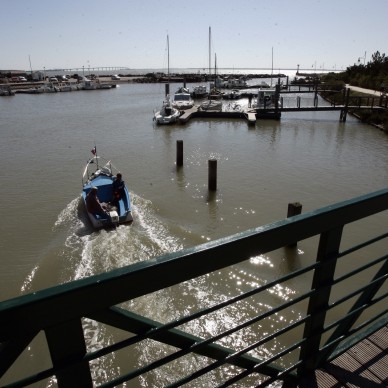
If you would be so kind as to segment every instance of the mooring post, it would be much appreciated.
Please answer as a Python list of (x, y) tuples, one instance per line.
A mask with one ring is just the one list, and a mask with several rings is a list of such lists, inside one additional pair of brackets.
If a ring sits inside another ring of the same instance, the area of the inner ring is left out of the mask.
[(279, 110), (279, 106), (280, 90), (280, 77), (278, 83), (275, 87), (275, 113), (277, 114)]
[(211, 191), (216, 191), (217, 189), (217, 160), (215, 159), (209, 159), (208, 162), (208, 190)]
[(165, 86), (165, 95), (167, 96), (169, 93), (169, 83), (166, 83)]
[[(287, 218), (301, 214), (302, 210), (302, 204), (299, 203), (299, 202), (295, 202), (293, 203), (289, 203), (288, 206), (287, 214)], [(288, 247), (295, 247), (297, 244), (297, 242), (296, 242), (289, 244)]]
[(176, 162), (177, 166), (182, 166), (183, 164), (183, 140), (177, 140), (176, 145), (177, 148), (175, 149), (177, 150), (176, 157)]
[(289, 203), (288, 206), (287, 217), (290, 217), (301, 214), (302, 210), (302, 204), (299, 203), (299, 202), (295, 202), (293, 203)]

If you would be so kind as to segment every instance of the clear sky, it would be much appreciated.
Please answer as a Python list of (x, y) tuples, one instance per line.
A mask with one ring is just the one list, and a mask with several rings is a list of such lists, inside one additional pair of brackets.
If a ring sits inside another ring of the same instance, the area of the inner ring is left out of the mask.
[(114, 66), (140, 69), (167, 68), (166, 39), (168, 33), (170, 42), (170, 68), (207, 68), (209, 63), (209, 27), (211, 27), (212, 63), (216, 52), (218, 68), (271, 68), (273, 50), (273, 69), (296, 68), (298, 63), (301, 69), (344, 69), (358, 61), (367, 63), (376, 51), (388, 55), (388, 0), (206, 0), (104, 0), (65, 0), (0, 0), (1, 21), (0, 26), (0, 69), (30, 70), (30, 62), (32, 70)]

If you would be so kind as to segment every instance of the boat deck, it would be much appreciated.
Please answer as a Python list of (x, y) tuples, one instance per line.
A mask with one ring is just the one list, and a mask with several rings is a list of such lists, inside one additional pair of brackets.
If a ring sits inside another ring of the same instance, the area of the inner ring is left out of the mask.
[(249, 124), (256, 124), (256, 111), (234, 111), (230, 112), (226, 111), (202, 111), (198, 109), (200, 105), (194, 105), (191, 109), (185, 110), (183, 114), (179, 118), (179, 123), (184, 124), (188, 122), (192, 118), (224, 118), (231, 119), (235, 118), (247, 120)]
[(355, 345), (345, 353), (339, 356), (332, 361), (327, 363), (321, 368), (316, 370), (313, 376), (301, 380), (295, 387), (305, 388), (309, 387), (324, 388), (334, 387), (338, 388), (343, 387), (388, 387), (388, 326), (385, 326), (362, 341)]

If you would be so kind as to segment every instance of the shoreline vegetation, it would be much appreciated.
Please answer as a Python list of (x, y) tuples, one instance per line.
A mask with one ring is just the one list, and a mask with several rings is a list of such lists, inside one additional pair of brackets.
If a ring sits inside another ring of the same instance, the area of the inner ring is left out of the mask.
[[(345, 87), (346, 84), (359, 87), (364, 89), (377, 91), (380, 96), (387, 96), (388, 82), (388, 57), (378, 51), (373, 54), (371, 59), (366, 65), (361, 63), (348, 67), (343, 73), (329, 73), (321, 77), (321, 81), (332, 86), (330, 91), (325, 91), (321, 92), (322, 97), (334, 104), (341, 104), (343, 100), (343, 96), (341, 92)], [(358, 110), (356, 114), (349, 109), (349, 113), (356, 117), (363, 122), (374, 126), (388, 133), (388, 112), (386, 108), (382, 112), (378, 111), (374, 112), (366, 109), (364, 110)], [(376, 97), (376, 95), (350, 90), (350, 98), (362, 95), (369, 97)]]
[[(320, 91), (320, 95), (332, 104), (343, 104), (343, 91), (346, 85), (362, 88), (366, 90), (373, 90), (378, 92), (380, 96), (387, 96), (388, 86), (388, 58), (385, 54), (378, 51), (371, 56), (371, 60), (366, 64), (361, 64), (360, 61), (356, 64), (347, 68), (346, 71), (337, 73), (331, 72), (324, 75), (308, 75), (311, 76), (305, 79), (312, 83), (316, 82), (331, 85), (330, 90)], [(373, 112), (370, 110), (359, 110), (355, 112), (349, 109), (349, 113), (356, 117), (363, 122), (374, 126), (388, 133), (388, 112), (386, 108), (382, 111)], [(367, 92), (350, 90), (350, 98), (362, 96), (367, 97), (372, 97), (376, 98), (376, 94), (371, 94)]]

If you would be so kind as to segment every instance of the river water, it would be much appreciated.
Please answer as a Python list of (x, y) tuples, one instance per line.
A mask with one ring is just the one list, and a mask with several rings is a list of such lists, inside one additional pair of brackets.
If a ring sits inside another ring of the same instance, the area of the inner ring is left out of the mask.
[[(116, 89), (35, 95), (19, 94), (13, 97), (0, 99), (1, 220), (0, 301), (59, 284), (117, 268), (213, 240), (285, 218), (288, 202), (301, 202), (304, 212), (387, 187), (388, 179), (388, 140), (386, 134), (349, 116), (346, 123), (339, 122), (339, 112), (285, 113), (280, 120), (262, 120), (251, 126), (241, 119), (193, 119), (184, 125), (156, 126), (153, 121), (153, 110), (160, 107), (164, 93), (164, 84), (121, 84)], [(121, 226), (114, 231), (93, 231), (87, 220), (80, 198), (82, 171), (95, 143), (100, 156), (111, 160), (121, 171), (133, 198), (133, 226)], [(215, 296), (239, 293), (252, 283), (276, 277), (290, 270), (281, 253), (251, 259), (249, 263), (226, 270), (210, 281), (192, 284), (186, 294), (188, 301), (201, 305), (211, 302)], [(165, 301), (149, 299), (146, 305), (137, 308), (144, 312), (157, 311), (153, 319), (167, 320), (163, 315), (170, 309), (167, 297)], [(218, 190), (210, 195), (207, 188), (208, 161), (211, 157), (218, 160)], [(301, 242), (295, 255), (294, 265), (310, 263), (315, 257), (315, 248)], [(178, 170), (175, 165), (177, 140), (184, 140), (184, 166)], [(298, 291), (298, 284), (276, 291), (276, 298), (284, 299)], [(286, 106), (296, 105), (296, 94), (283, 99)], [(387, 225), (386, 213), (380, 217), (380, 226)], [(312, 105), (313, 96), (301, 95), (302, 101), (310, 99)], [(172, 92), (181, 85), (171, 85)]]

